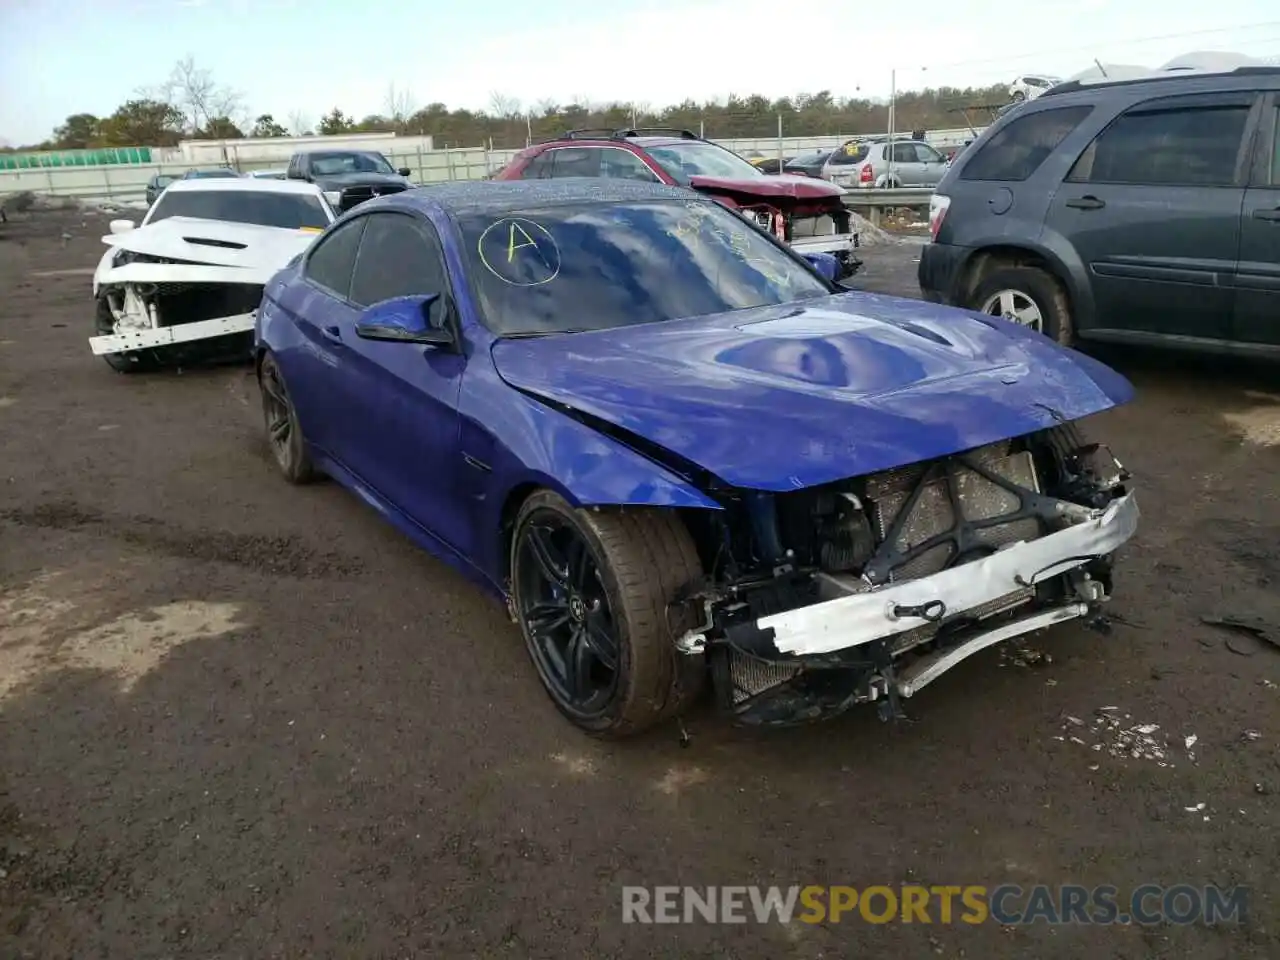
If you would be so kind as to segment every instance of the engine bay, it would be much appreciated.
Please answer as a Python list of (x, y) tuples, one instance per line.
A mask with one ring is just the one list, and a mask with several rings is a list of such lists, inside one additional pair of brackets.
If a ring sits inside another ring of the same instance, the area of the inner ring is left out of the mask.
[(881, 639), (815, 655), (783, 655), (762, 620), (848, 597), (868, 596), (990, 558), (1009, 547), (1029, 543), (1082, 522), (1124, 494), (1128, 474), (1103, 445), (1084, 443), (1074, 427), (1062, 427), (866, 477), (778, 495), (744, 491), (727, 509), (716, 547), (706, 546), (711, 581), (689, 602), (697, 606), (699, 627), (678, 644), (685, 653), (706, 652), (722, 704), (739, 714), (763, 713), (765, 722), (776, 722), (779, 701), (785, 717), (805, 722), (833, 696), (841, 709), (854, 699), (876, 699), (875, 689), (853, 689), (876, 675), (887, 676), (909, 657), (936, 651), (979, 625), (997, 624), (1017, 610), (1038, 610), (1082, 597), (1102, 599), (1110, 592), (1110, 561), (1104, 557), (1040, 581), (1034, 578), (969, 609), (953, 614), (941, 598), (889, 611), (889, 618), (914, 624)]

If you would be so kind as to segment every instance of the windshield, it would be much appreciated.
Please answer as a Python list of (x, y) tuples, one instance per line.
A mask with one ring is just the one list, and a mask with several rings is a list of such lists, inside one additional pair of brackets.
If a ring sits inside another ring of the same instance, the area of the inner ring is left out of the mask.
[(704, 142), (690, 141), (646, 148), (649, 155), (673, 177), (684, 183), (692, 176), (704, 176), (741, 179), (764, 176), (760, 170), (737, 154), (716, 145)]
[(310, 156), (310, 164), (313, 174), (321, 176), (329, 176), (356, 173), (374, 173), (394, 175), (395, 171), (381, 154), (361, 152), (344, 152), (342, 153), (315, 153)]
[(498, 216), (471, 216), (459, 219), (472, 277), (488, 327), (503, 336), (601, 329), (672, 320), (826, 296), (833, 292), (823, 281), (740, 216), (711, 201), (666, 201), (620, 204), (588, 204), (516, 212)]
[(183, 176), (187, 179), (218, 178), (237, 178), (241, 175), (234, 170), (226, 169), (216, 169), (212, 170), (195, 170), (189, 171)]
[(183, 190), (176, 188), (163, 194), (146, 222), (150, 224), (174, 216), (179, 216), (276, 227), (287, 229), (326, 228), (330, 221), (319, 196), (294, 193), (276, 193), (257, 190)]

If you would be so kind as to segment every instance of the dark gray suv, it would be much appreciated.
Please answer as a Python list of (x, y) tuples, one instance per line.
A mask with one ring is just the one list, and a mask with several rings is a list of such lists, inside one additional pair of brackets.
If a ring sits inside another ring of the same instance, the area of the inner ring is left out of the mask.
[(937, 188), (930, 210), (931, 242), (924, 246), (917, 273), (925, 298), (1020, 321), (1067, 345), (1079, 340), (1164, 344), (1227, 353), (1280, 353), (1280, 68), (1248, 67), (1224, 73), (1175, 74), (1129, 81), (1062, 84), (1000, 116), (955, 162)]

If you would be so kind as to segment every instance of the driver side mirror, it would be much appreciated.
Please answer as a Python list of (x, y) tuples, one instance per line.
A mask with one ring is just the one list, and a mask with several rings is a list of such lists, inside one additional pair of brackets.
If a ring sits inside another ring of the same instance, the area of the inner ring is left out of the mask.
[(830, 282), (835, 282), (840, 272), (840, 264), (838, 259), (831, 254), (823, 252), (802, 254), (803, 258), (820, 274)]
[(116, 219), (109, 222), (108, 227), (111, 234), (118, 235), (131, 231), (136, 228), (134, 221), (127, 219)]
[(355, 328), (358, 337), (369, 340), (411, 343), (433, 346), (451, 346), (456, 342), (453, 333), (445, 326), (433, 325), (431, 321), (432, 308), (443, 301), (439, 293), (415, 295), (394, 298), (372, 305), (363, 312)]
[(409, 178), (411, 174), (411, 169), (407, 167), (402, 167), (397, 170), (398, 175), (405, 178)]

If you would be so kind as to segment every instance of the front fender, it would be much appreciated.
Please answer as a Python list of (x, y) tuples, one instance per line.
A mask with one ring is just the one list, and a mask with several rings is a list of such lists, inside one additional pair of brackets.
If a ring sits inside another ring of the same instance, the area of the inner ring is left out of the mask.
[(503, 384), (508, 396), (497, 419), (478, 418), (478, 422), (487, 423), (495, 439), (491, 457), (507, 461), (493, 464), (493, 475), (505, 478), (504, 485), (509, 490), (531, 482), (554, 488), (576, 506), (641, 506), (682, 508), (721, 509), (720, 505), (674, 472), (570, 416)]
[(93, 298), (96, 299), (103, 281), (102, 280), (103, 276), (112, 268), (112, 263), (114, 256), (117, 251), (115, 247), (108, 247), (101, 256), (93, 275), (92, 284), (92, 290)]
[(477, 530), (481, 532), (474, 546), (476, 565), (498, 585), (506, 576), (503, 525), (522, 496), (536, 488), (552, 489), (577, 507), (624, 506), (721, 510), (721, 505), (666, 468), (563, 413), (507, 385), (488, 364), (473, 363), (465, 377), (459, 403), (461, 418), (461, 452), (474, 471), (469, 482), (476, 485), (471, 495)]

